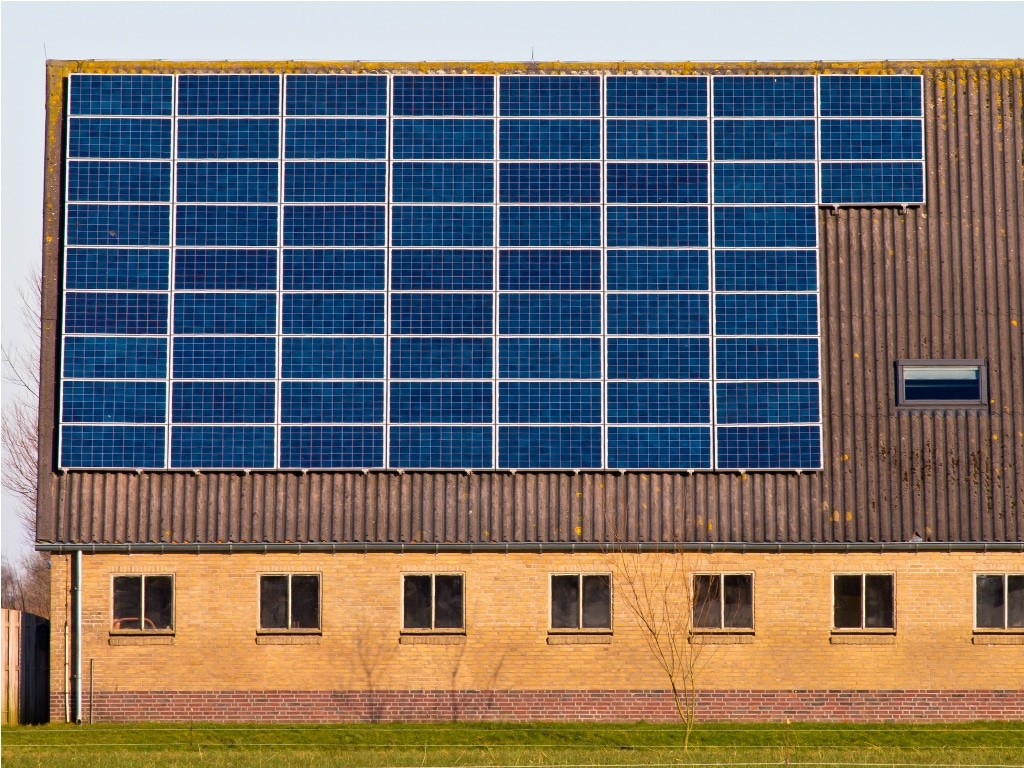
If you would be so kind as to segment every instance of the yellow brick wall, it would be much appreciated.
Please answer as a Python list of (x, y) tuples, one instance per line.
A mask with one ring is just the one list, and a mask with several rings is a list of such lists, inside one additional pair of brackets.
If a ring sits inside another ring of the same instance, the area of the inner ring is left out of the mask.
[[(618, 564), (599, 554), (380, 554), (84, 555), (83, 668), (87, 680), (92, 659), (97, 691), (170, 690), (648, 689), (665, 689), (666, 683), (624, 601), (625, 580)], [(979, 645), (972, 643), (973, 573), (1024, 572), (1024, 556), (1014, 553), (856, 554), (639, 555), (644, 568), (663, 558), (690, 571), (754, 573), (755, 633), (750, 643), (701, 646), (698, 687), (706, 689), (1024, 689), (1024, 645)], [(465, 573), (466, 643), (451, 645), (400, 645), (401, 573)], [(896, 582), (896, 635), (891, 645), (831, 644), (831, 574), (838, 572), (892, 572)], [(314, 572), (322, 575), (322, 637), (319, 645), (257, 645), (258, 576), (270, 572)], [(613, 636), (610, 644), (548, 645), (549, 574), (560, 572), (613, 572)], [(175, 574), (175, 633), (172, 645), (110, 646), (111, 578), (118, 573)], [(65, 625), (68, 616), (70, 556), (53, 556), (52, 691), (64, 691)]]

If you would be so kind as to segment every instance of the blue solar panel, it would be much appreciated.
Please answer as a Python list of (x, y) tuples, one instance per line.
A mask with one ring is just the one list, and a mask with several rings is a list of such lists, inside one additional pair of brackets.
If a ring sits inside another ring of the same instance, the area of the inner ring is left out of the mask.
[(284, 378), (305, 379), (384, 378), (384, 338), (364, 337), (290, 337), (282, 339), (282, 374)]
[(175, 254), (175, 271), (174, 286), (176, 290), (210, 290), (269, 291), (277, 289), (277, 254), (276, 250), (198, 249), (176, 249)]
[(175, 382), (172, 388), (172, 422), (186, 424), (273, 423), (275, 415), (275, 388), (273, 382), (242, 381), (238, 382), (227, 381), (209, 382)]
[(65, 258), (65, 288), (91, 290), (131, 290), (156, 291), (169, 289), (170, 250), (164, 249), (111, 248), (67, 248)]
[(905, 205), (925, 199), (920, 77), (821, 76), (819, 109), (811, 76), (345, 75), (71, 75), (67, 142), (60, 462), (65, 467), (261, 468), (816, 469), (822, 463), (817, 205)]
[(74, 74), (69, 77), (69, 115), (172, 115), (172, 77), (167, 75), (124, 75)]
[(312, 424), (383, 422), (384, 416), (384, 387), (382, 382), (335, 381), (331, 382), (283, 382), (281, 390), (281, 423), (295, 423)]
[(534, 290), (601, 290), (601, 252), (594, 250), (502, 250), (500, 254), (500, 289), (507, 291)]
[(322, 426), (305, 426), (301, 427), (281, 427), (280, 467), (286, 468), (337, 469), (384, 466), (383, 443), (383, 428), (363, 426), (328, 427)]
[(601, 343), (599, 338), (507, 338), (499, 340), (499, 377), (505, 379), (596, 379), (601, 377)]
[(607, 202), (612, 203), (706, 203), (708, 199), (708, 170), (706, 164), (630, 163), (617, 163), (607, 165)]
[(322, 291), (327, 290), (383, 290), (385, 286), (385, 251), (374, 249), (285, 249), (283, 253), (282, 276), (284, 290)]
[(648, 160), (699, 161), (708, 159), (708, 124), (706, 120), (608, 120), (606, 124), (607, 158), (611, 160)]
[(629, 76), (625, 77), (611, 77), (607, 78), (606, 112), (607, 116), (668, 117), (702, 117), (708, 114), (708, 102), (707, 95), (708, 79), (704, 77), (671, 77)]
[(286, 79), (286, 114), (291, 115), (351, 115), (358, 116), (385, 115), (387, 111), (387, 77), (378, 75), (288, 75)]
[(69, 201), (128, 202), (170, 202), (170, 163), (110, 161), (86, 162), (74, 161), (68, 163), (67, 194)]
[(96, 293), (70, 292), (65, 295), (64, 320), (65, 333), (150, 335), (167, 333), (168, 321), (168, 295), (164, 293)]
[(506, 203), (601, 203), (601, 169), (598, 163), (501, 163), (500, 168), (500, 202)]
[(594, 76), (579, 77), (537, 76), (507, 76), (500, 78), (500, 115), (505, 116), (596, 116), (600, 114), (601, 79)]
[(919, 204), (924, 202), (924, 164), (915, 162), (891, 163), (878, 162), (870, 163), (821, 163), (821, 195), (823, 204), (851, 205), (862, 204), (890, 205), (895, 204)]
[(827, 160), (923, 160), (923, 133), (920, 120), (850, 119), (840, 120), (821, 120), (821, 159)]
[(171, 446), (170, 467), (175, 468), (251, 468), (256, 469), (274, 467), (274, 431), (272, 427), (245, 426), (200, 426), (190, 427), (180, 426), (171, 428)]
[(279, 156), (279, 121), (275, 119), (184, 119), (177, 121), (177, 154), (179, 159), (271, 159)]
[(715, 163), (714, 168), (715, 203), (816, 203), (816, 171), (814, 163)]
[(492, 203), (494, 199), (494, 166), (488, 163), (403, 162), (392, 164), (392, 201), (396, 203)]
[(61, 427), (60, 444), (60, 460), (62, 466), (98, 468), (161, 468), (165, 466), (164, 450), (165, 432), (164, 427), (69, 425)]
[(707, 251), (699, 250), (622, 250), (607, 252), (607, 286), (608, 290), (707, 291), (709, 284), (709, 260)]
[(715, 120), (714, 125), (714, 159), (739, 161), (752, 160), (780, 161), (785, 160), (815, 160), (815, 124), (813, 120)]
[(180, 115), (275, 115), (280, 113), (280, 77), (276, 75), (220, 75), (179, 75), (177, 108)]
[(66, 381), (63, 386), (61, 420), (66, 423), (163, 423), (166, 419), (166, 384), (162, 382), (106, 381)]
[(251, 203), (274, 203), (278, 201), (278, 167), (276, 163), (234, 162), (207, 163), (191, 162), (177, 164), (177, 201), (183, 203), (211, 203), (228, 202)]
[[(382, 159), (386, 157), (387, 148), (386, 144), (387, 128), (386, 120), (381, 119), (290, 119), (285, 121), (285, 157), (291, 159)], [(275, 157), (278, 151), (275, 139), (273, 150)]]
[(887, 76), (821, 76), (820, 81), (820, 114), (824, 117), (847, 116), (913, 117), (922, 115), (922, 80), (920, 76)]
[(434, 160), (470, 160), (491, 159), (494, 155), (494, 120), (437, 118), (429, 119), (409, 119), (394, 120), (392, 125), (393, 135), (393, 156), (395, 160), (429, 159)]
[(503, 382), (499, 384), (498, 401), (499, 423), (506, 424), (599, 424), (601, 420), (601, 387), (599, 382), (532, 382)]
[(169, 245), (170, 231), (170, 205), (133, 205), (69, 204), (66, 211), (65, 237), (68, 245), (130, 246)]
[(718, 117), (810, 117), (815, 115), (815, 79), (810, 76), (727, 76), (712, 78), (713, 100), (713, 114)]
[(285, 202), (321, 203), (385, 202), (385, 187), (386, 167), (384, 163), (349, 162), (343, 163), (312, 162), (308, 163), (286, 163), (285, 168)]
[(487, 468), (493, 466), (491, 445), (492, 441), (492, 429), (488, 427), (463, 427), (445, 426), (411, 427), (391, 427), (389, 465), (395, 467), (436, 469), (447, 468)]
[(481, 116), (494, 115), (494, 78), (489, 76), (396, 76), (393, 80), (393, 113), (397, 116)]
[(171, 135), (172, 121), (167, 119), (111, 118), (71, 118), (69, 122), (68, 156), (72, 158), (155, 159), (169, 159), (171, 155)]
[(64, 378), (99, 379), (161, 379), (167, 377), (167, 340), (163, 338), (153, 338), (138, 336), (125, 336), (115, 337), (92, 336), (88, 337), (67, 337), (64, 342), (63, 373)]
[(453, 424), (488, 423), (492, 421), (492, 386), (490, 382), (395, 382), (390, 385), (390, 421), (395, 424), (438, 423)]
[(710, 428), (688, 427), (608, 427), (608, 467), (615, 469), (672, 469), (683, 468), (712, 469), (711, 432)]

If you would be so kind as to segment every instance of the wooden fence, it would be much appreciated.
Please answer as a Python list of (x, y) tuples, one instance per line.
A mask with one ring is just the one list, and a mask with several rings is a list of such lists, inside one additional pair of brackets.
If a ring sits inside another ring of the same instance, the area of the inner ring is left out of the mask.
[(2, 725), (42, 723), (48, 721), (49, 657), (49, 622), (44, 618), (31, 614), (9, 609), (2, 609), (3, 619), (2, 643)]

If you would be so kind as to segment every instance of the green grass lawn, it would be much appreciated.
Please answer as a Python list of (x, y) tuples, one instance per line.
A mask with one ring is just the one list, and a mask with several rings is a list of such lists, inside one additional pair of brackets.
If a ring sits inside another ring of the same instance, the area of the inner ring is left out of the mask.
[(530, 766), (723, 765), (740, 766), (801, 765), (970, 766), (1024, 766), (1024, 723), (978, 723), (951, 725), (919, 725), (727, 724), (697, 724), (688, 749), (683, 749), (683, 727), (663, 724), (511, 724), (447, 723), (431, 725), (239, 725), (207, 724), (151, 724), (74, 726), (4, 727), (2, 734), (3, 766), (62, 766), (164, 768), (191, 766), (270, 768), (290, 766)]

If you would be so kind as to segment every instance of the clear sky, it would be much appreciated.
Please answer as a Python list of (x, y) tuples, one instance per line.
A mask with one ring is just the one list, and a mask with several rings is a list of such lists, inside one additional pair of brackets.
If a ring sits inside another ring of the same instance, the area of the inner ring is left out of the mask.
[[(1024, 2), (336, 2), (72, 2), (6, 2), (0, 4), (0, 217), (2, 338), (4, 346), (27, 343), (18, 313), (17, 291), (40, 262), (44, 123), (44, 64), (46, 59), (501, 61), (596, 61), (619, 60), (705, 61), (769, 61), (1024, 58)], [(5, 494), (2, 501), (2, 550), (7, 556), (28, 545), (13, 518), (14, 500)]]

